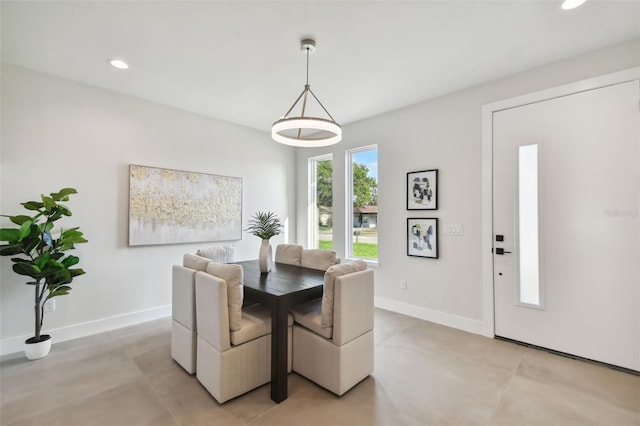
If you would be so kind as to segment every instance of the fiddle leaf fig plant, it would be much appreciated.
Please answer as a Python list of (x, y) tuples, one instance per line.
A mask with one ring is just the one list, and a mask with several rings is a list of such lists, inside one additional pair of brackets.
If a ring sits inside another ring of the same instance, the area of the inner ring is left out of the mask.
[(264, 240), (265, 239), (267, 240), (276, 235), (279, 235), (283, 226), (275, 213), (269, 211), (267, 212), (261, 212), (259, 211), (254, 214), (248, 222), (248, 228), (244, 230)]
[(75, 248), (75, 244), (87, 242), (79, 228), (62, 229), (58, 232), (53, 231), (54, 223), (63, 217), (73, 215), (68, 207), (59, 203), (69, 201), (69, 195), (78, 193), (74, 188), (64, 188), (47, 196), (41, 194), (41, 201), (28, 201), (20, 204), (33, 215), (2, 216), (7, 217), (17, 227), (0, 229), (0, 241), (5, 242), (0, 248), (0, 256), (12, 256), (13, 272), (30, 278), (25, 284), (34, 286), (35, 334), (34, 342), (41, 342), (41, 332), (44, 316), (44, 303), (51, 298), (68, 294), (71, 289), (70, 285), (74, 278), (86, 272), (80, 268), (72, 268), (79, 263), (79, 257), (65, 253)]

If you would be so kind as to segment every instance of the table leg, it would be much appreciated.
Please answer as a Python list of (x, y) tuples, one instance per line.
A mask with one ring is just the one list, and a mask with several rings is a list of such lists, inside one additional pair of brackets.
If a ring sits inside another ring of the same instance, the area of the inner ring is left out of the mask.
[(281, 298), (277, 298), (272, 307), (272, 330), (271, 353), (271, 399), (278, 403), (287, 399), (288, 359), (288, 335), (287, 331), (288, 325), (288, 304)]

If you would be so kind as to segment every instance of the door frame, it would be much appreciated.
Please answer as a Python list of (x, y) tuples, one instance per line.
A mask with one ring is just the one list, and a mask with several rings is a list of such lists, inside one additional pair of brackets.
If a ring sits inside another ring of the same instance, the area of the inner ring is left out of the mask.
[(483, 306), (483, 323), (482, 334), (491, 338), (495, 337), (494, 282), (493, 257), (493, 120), (493, 114), (500, 111), (579, 93), (617, 84), (640, 80), (640, 66), (580, 81), (487, 104), (482, 107), (482, 184), (481, 227)]

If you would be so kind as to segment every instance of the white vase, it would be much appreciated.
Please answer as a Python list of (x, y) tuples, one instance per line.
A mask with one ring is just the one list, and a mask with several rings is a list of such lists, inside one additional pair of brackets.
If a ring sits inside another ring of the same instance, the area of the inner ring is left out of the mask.
[(270, 239), (263, 239), (260, 247), (259, 254), (259, 264), (260, 272), (264, 273), (268, 273), (271, 269), (272, 265), (272, 259), (273, 257), (272, 252), (272, 248), (270, 244)]
[(34, 360), (42, 358), (47, 356), (51, 349), (52, 339), (50, 335), (41, 335), (41, 340), (38, 342), (34, 342), (31, 340), (35, 340), (35, 336), (25, 341), (25, 353), (26, 357), (30, 360)]

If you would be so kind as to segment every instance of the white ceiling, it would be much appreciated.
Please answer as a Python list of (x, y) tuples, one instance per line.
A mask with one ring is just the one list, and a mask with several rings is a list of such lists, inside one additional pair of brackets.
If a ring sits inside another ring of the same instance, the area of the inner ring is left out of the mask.
[[(560, 10), (560, 0), (518, 1), (233, 1), (2, 1), (2, 57), (3, 61), (269, 132), (272, 122), (284, 114), (304, 87), (306, 62), (298, 43), (303, 37), (315, 37), (318, 49), (310, 61), (310, 86), (338, 122), (345, 124), (528, 69), (634, 38), (640, 37), (640, 1), (592, 0), (574, 11)], [(105, 60), (116, 57), (127, 60), (131, 68), (124, 72), (110, 67)]]

